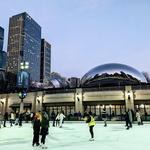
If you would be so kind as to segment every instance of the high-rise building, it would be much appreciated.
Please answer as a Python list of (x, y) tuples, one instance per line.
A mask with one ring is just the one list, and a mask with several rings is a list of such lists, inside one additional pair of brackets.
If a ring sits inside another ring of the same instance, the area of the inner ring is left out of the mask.
[(5, 70), (6, 68), (6, 67), (7, 53), (4, 51), (0, 51), (0, 69)]
[(0, 28), (0, 70), (5, 70), (6, 68), (6, 64), (7, 54), (4, 50), (3, 52), (3, 48), (4, 34), (4, 30), (1, 26)]
[(29, 62), (29, 67), (28, 71), (30, 74), (30, 79), (33, 81), (40, 81), (40, 61), (41, 41), (41, 27), (25, 12), (11, 17), (9, 21), (9, 25), (8, 44), (8, 58), (7, 71), (15, 74), (19, 72), (20, 68), (20, 63), (23, 62)]
[(4, 30), (0, 25), (0, 51), (4, 50), (3, 49), (3, 45), (4, 35)]
[(41, 82), (45, 82), (49, 80), (51, 71), (51, 45), (46, 41), (44, 40), (46, 39), (42, 39), (41, 42), (41, 63), (40, 67), (41, 65), (40, 72), (40, 80)]

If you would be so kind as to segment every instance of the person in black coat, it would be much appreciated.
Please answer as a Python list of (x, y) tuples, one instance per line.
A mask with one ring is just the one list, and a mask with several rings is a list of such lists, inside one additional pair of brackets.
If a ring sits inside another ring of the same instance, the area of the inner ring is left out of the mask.
[(126, 111), (125, 114), (126, 127), (128, 127), (126, 129), (128, 130), (130, 126), (129, 127), (130, 121), (128, 111)]
[(51, 118), (53, 122), (53, 127), (55, 127), (55, 121), (56, 115), (54, 111), (52, 111), (51, 116)]
[(42, 148), (45, 148), (44, 144), (45, 145), (46, 134), (47, 135), (48, 135), (49, 121), (49, 119), (47, 114), (44, 110), (44, 112), (42, 112), (42, 117), (41, 126), (41, 130), (40, 134), (42, 135), (41, 140)]
[(40, 129), (41, 125), (40, 120), (37, 115), (35, 115), (33, 123), (33, 133), (34, 137), (33, 135), (33, 141), (32, 145), (33, 147), (36, 143), (36, 147), (37, 146), (41, 145), (39, 143), (39, 139)]
[(19, 120), (18, 120), (20, 128), (22, 126), (23, 114), (21, 112), (19, 115)]
[(6, 127), (6, 121), (8, 121), (8, 112), (5, 112), (4, 117), (4, 125), (2, 126)]

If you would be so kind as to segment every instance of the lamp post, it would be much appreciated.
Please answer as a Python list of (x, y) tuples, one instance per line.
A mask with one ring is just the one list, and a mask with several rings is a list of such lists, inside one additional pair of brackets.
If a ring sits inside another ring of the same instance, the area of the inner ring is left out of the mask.
[(20, 107), (20, 113), (22, 113), (24, 109), (24, 105), (23, 100), (27, 95), (26, 88), (27, 90), (26, 80), (29, 80), (28, 75), (29, 74), (25, 71), (29, 69), (29, 62), (26, 62), (24, 61), (20, 63), (20, 71), (21, 69), (19, 80), (19, 85), (21, 88), (21, 90), (18, 95), (19, 95), (20, 100), (21, 98)]

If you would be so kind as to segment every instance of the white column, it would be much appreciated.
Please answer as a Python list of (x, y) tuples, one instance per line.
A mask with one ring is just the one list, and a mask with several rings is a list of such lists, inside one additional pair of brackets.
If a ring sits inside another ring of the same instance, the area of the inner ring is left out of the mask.
[(23, 113), (24, 109), (24, 105), (23, 98), (20, 103), (20, 113)]
[(82, 89), (81, 88), (77, 88), (76, 90), (75, 97), (75, 111), (78, 112), (80, 111), (83, 115), (83, 98)]
[(125, 86), (125, 98), (126, 110), (130, 109), (134, 110), (134, 94), (132, 90), (132, 87), (130, 86)]

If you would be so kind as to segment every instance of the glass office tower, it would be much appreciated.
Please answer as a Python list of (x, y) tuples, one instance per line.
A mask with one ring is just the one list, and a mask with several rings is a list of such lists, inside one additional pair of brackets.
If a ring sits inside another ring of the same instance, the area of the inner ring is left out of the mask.
[(29, 67), (28, 71), (30, 74), (30, 79), (33, 81), (40, 81), (40, 61), (41, 41), (41, 27), (25, 12), (11, 17), (9, 21), (9, 25), (8, 44), (8, 60), (7, 71), (12, 73), (16, 74), (19, 72), (20, 68), (20, 63), (26, 61), (24, 62), (29, 62)]
[(0, 69), (5, 70), (6, 68), (6, 67), (7, 53), (4, 51), (0, 51)]
[(45, 82), (49, 80), (51, 71), (51, 45), (46, 41), (44, 40), (46, 39), (42, 39), (41, 42), (41, 68), (40, 73), (41, 71), (40, 76), (40, 80), (41, 82)]
[(4, 50), (3, 49), (3, 45), (4, 35), (4, 30), (1, 26), (0, 28), (0, 51)]

